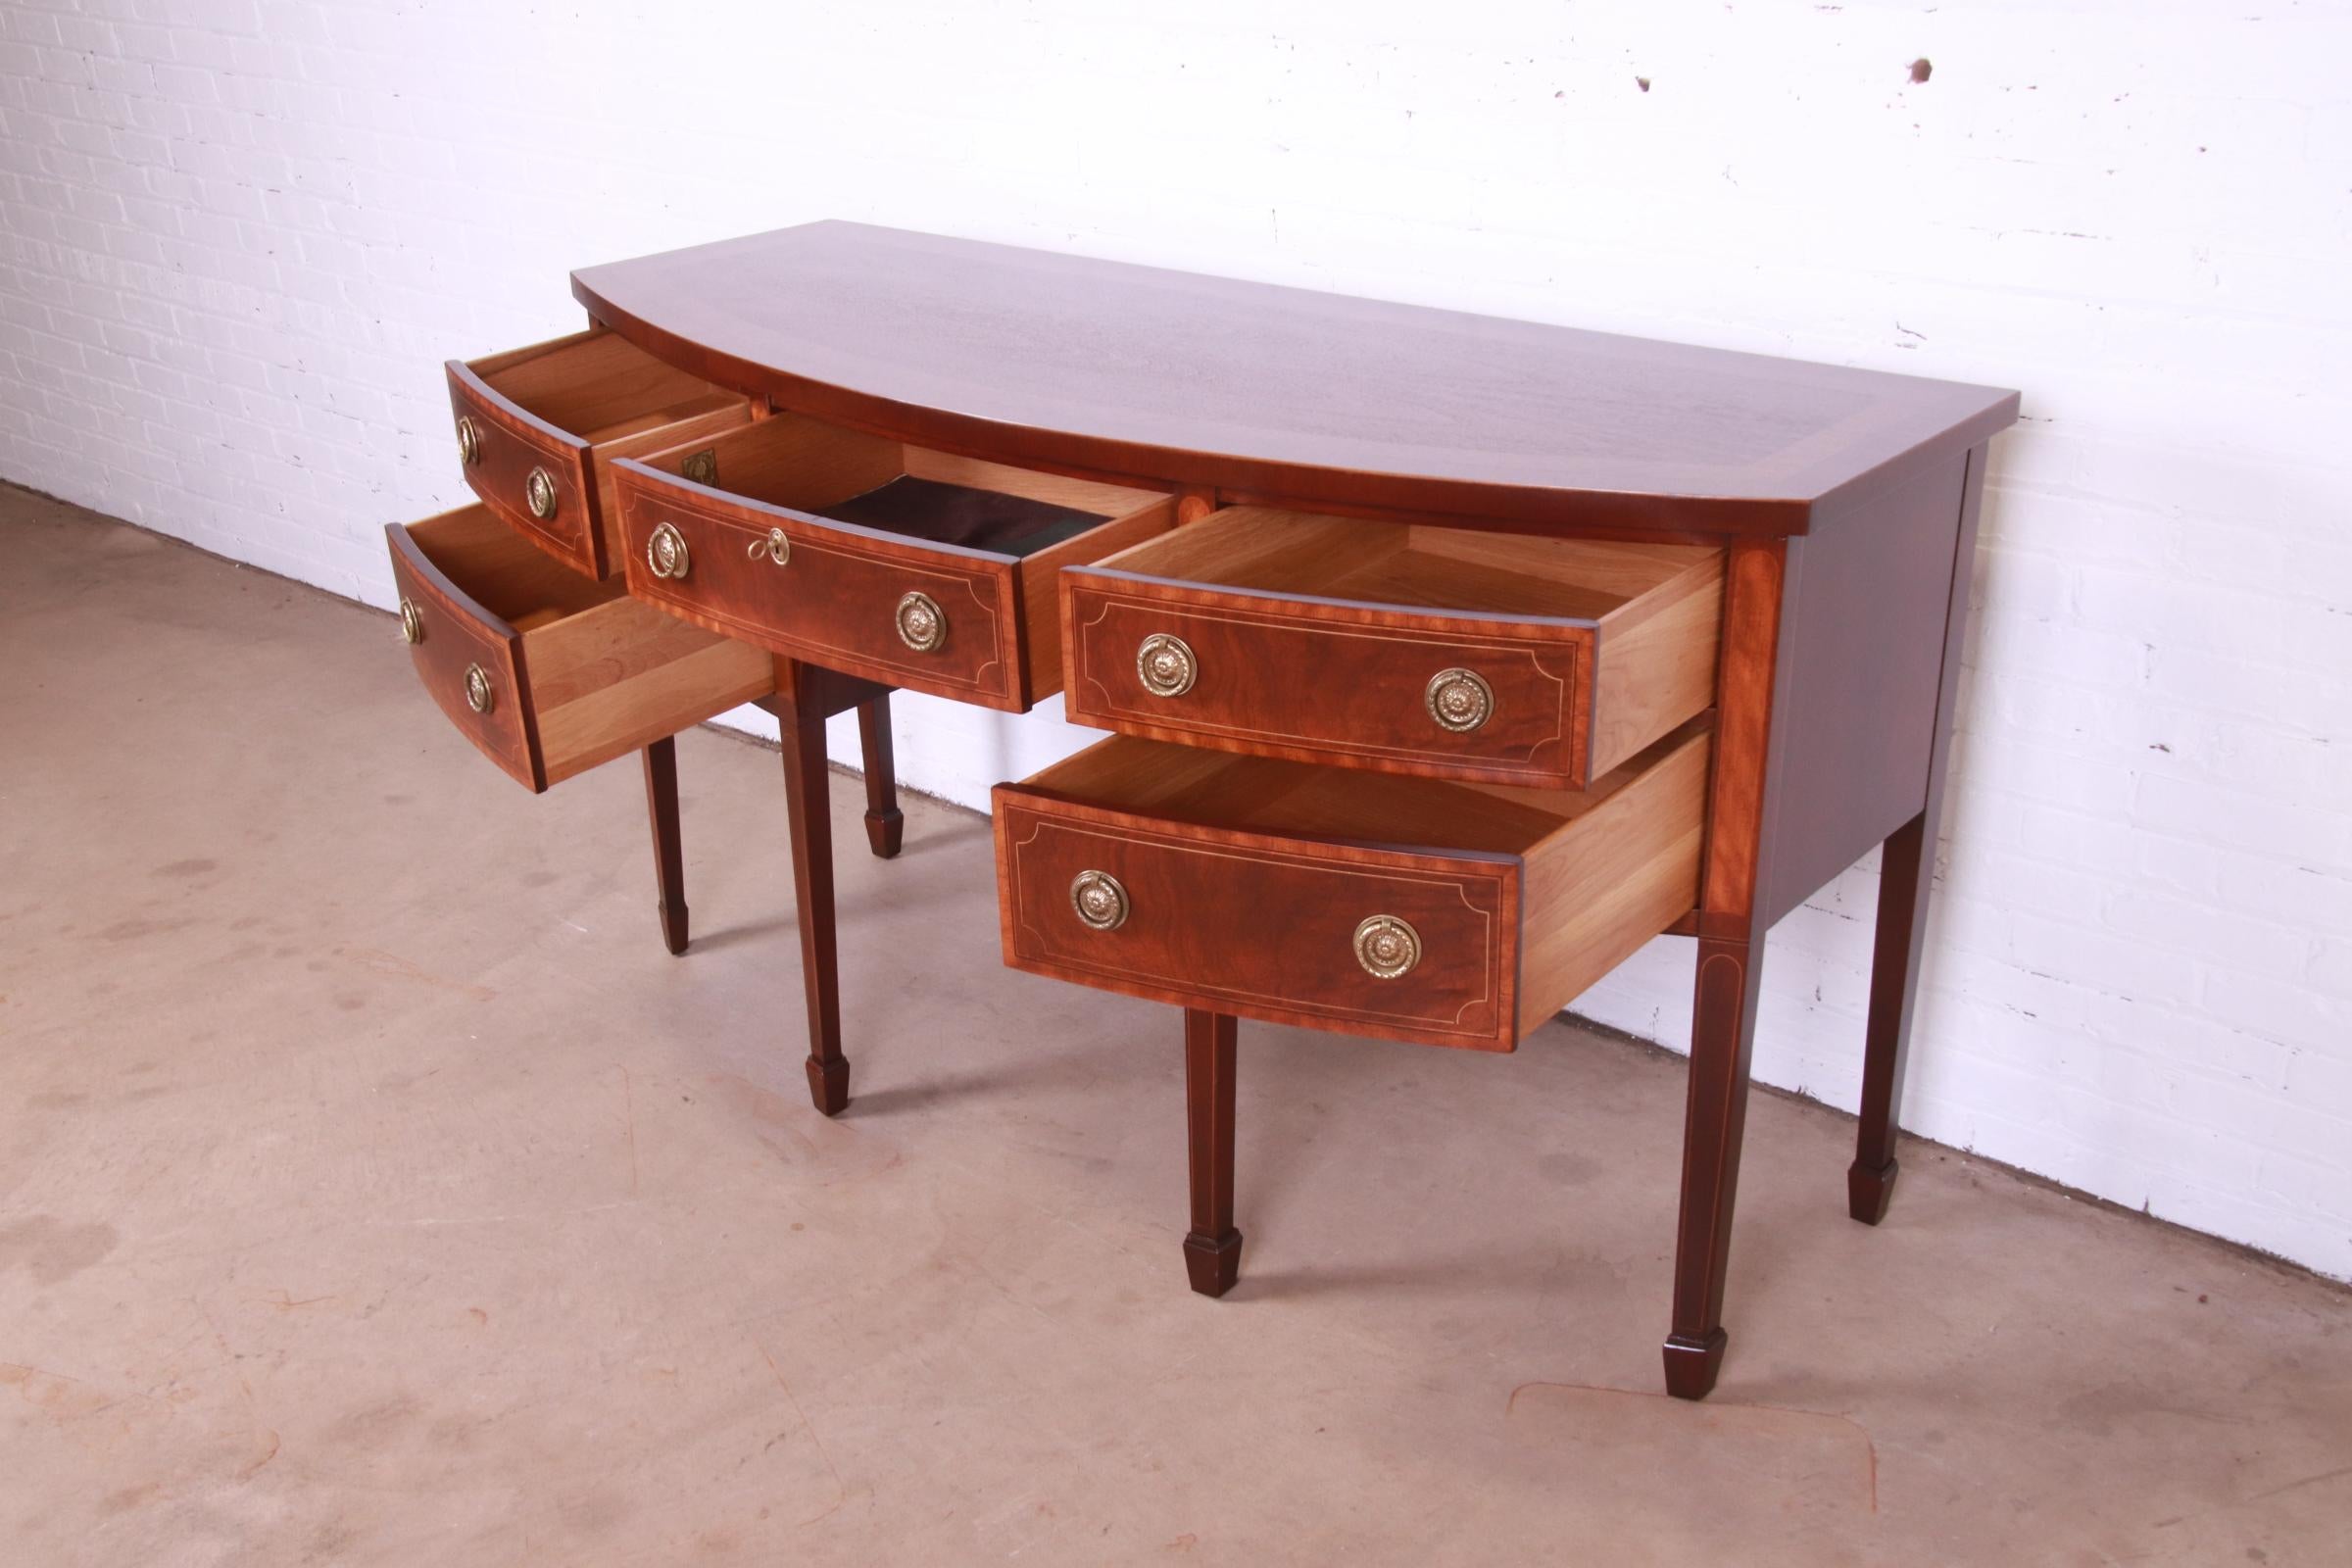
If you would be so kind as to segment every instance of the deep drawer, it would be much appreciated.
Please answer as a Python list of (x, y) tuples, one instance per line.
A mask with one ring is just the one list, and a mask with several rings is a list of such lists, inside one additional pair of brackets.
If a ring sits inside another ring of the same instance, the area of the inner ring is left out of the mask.
[(1235, 507), (1062, 576), (1067, 713), (1074, 721), (1190, 744), (1428, 775), (1580, 789), (1711, 706), (1721, 604), (1722, 552), (1704, 547), (1544, 538)]
[(752, 400), (666, 365), (608, 331), (594, 330), (470, 362), (448, 361), (446, 368), (464, 474), (480, 499), (549, 554), (594, 576), (613, 575), (618, 563), (608, 466), (612, 460), (672, 448), (746, 423), (752, 416)]
[(539, 553), (479, 505), (387, 530), (401, 610), (402, 632), (424, 686), (451, 720), (502, 768), (535, 791), (681, 730), (774, 689), (772, 656), (681, 622), (629, 599), (618, 582), (586, 580)]
[(1432, 1044), (1505, 1051), (1695, 904), (1708, 737), (1693, 724), (1581, 792), (1502, 789), (1210, 752), (1125, 737), (1109, 739), (1018, 785), (999, 785), (994, 802), (1004, 951), (1009, 966), (1138, 996), (1250, 1017)]
[(1059, 688), (1060, 663), (1054, 575), (1061, 566), (1114, 553), (1172, 525), (1172, 501), (1158, 493), (1051, 475), (941, 454), (791, 415), (777, 415), (700, 446), (614, 466), (630, 591), (704, 626), (834, 669), (904, 687), (1016, 711)]

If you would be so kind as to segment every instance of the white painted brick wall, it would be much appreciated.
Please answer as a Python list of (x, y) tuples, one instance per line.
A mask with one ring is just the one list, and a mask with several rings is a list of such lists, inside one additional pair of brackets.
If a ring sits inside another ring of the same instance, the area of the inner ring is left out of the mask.
[[(2342, 4), (2016, 0), (1953, 4), (1259, 3), (518, 4), (511, 0), (13, 0), (0, 17), (0, 474), (381, 607), (391, 592), (377, 528), (463, 501), (437, 363), (569, 330), (568, 268), (826, 215), (2023, 388), (2028, 421), (1996, 448), (1907, 1124), (2115, 1200), (2352, 1278), (2352, 16)], [(1755, 1063), (1762, 1079), (1852, 1105), (1875, 873), (1866, 861), (1774, 932)], [(920, 700), (901, 705), (905, 778), (964, 803), (1083, 739), (1043, 713), (1018, 721)], [(1674, 1045), (1688, 1036), (1689, 948), (1662, 940), (1583, 1001), (1584, 1011)]]

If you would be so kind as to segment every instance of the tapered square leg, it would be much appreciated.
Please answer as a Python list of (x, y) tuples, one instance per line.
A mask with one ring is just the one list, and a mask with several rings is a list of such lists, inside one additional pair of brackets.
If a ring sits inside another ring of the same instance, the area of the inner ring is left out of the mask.
[(824, 704), (815, 698), (816, 679), (808, 666), (788, 662), (779, 666), (779, 691), (768, 707), (779, 717), (788, 820), (810, 1048), (807, 1069), (812, 1103), (827, 1116), (838, 1115), (849, 1104), (849, 1067), (841, 1044), (828, 771), (825, 748)]
[(1237, 1024), (1233, 1016), (1190, 1008), (1185, 1015), (1187, 1112), (1192, 1226), (1183, 1246), (1191, 1289), (1204, 1296), (1221, 1297), (1236, 1283), (1243, 1237), (1234, 1227), (1235, 1079)]
[(1892, 834), (1884, 844), (1871, 987), (1867, 1012), (1865, 1057), (1856, 1156), (1848, 1172), (1849, 1214), (1855, 1220), (1876, 1226), (1886, 1212), (1898, 1172), (1895, 1144), (1915, 996), (1921, 963), (1934, 846), (1929, 817), (1925, 811)]
[(1760, 956), (1760, 944), (1702, 939), (1697, 966), (1692, 1050), (1690, 1070), (1672, 1327), (1663, 1350), (1668, 1392), (1681, 1398), (1701, 1398), (1712, 1390), (1729, 1341), (1722, 1320), (1725, 1280), (1749, 1082), (1749, 1062), (1756, 1009), (1755, 959)]
[(887, 689), (858, 705), (858, 709), (867, 803), (863, 820), (873, 856), (889, 859), (899, 854), (903, 843), (904, 819), (897, 801), (894, 750)]
[(688, 911), (683, 893), (682, 846), (674, 737), (658, 740), (643, 750), (643, 765), (656, 868), (659, 910), (665, 948), (672, 956), (684, 954), (689, 942)]

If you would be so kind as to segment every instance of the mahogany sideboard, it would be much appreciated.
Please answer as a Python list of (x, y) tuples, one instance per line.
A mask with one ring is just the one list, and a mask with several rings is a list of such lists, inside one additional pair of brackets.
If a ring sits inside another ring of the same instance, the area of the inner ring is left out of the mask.
[(859, 710), (873, 852), (899, 848), (886, 701), (899, 687), (1017, 712), (1059, 691), (1068, 716), (1113, 735), (994, 797), (1002, 940), (1010, 966), (1184, 1007), (1193, 1220), (1183, 1248), (1193, 1288), (1215, 1297), (1235, 1283), (1236, 1020), (1244, 1017), (1446, 1047), (1504, 1053), (1658, 933), (1696, 938), (1695, 1000), (1666, 1384), (1679, 1396), (1706, 1395), (1725, 1355), (1724, 1287), (1765, 932), (1872, 846), (1885, 844), (1849, 1214), (1876, 1224), (1896, 1179), (1895, 1129), (1988, 440), (2017, 417), (2014, 392), (1406, 306), (829, 221), (576, 271), (588, 332), (448, 368), (461, 465), (480, 504), (389, 531), (406, 637), (426, 689), (481, 751), (533, 790), (636, 750), (644, 754), (663, 935), (686, 946), (673, 733), (749, 700), (779, 715), (816, 1108), (849, 1104), (836, 978), (823, 719)]

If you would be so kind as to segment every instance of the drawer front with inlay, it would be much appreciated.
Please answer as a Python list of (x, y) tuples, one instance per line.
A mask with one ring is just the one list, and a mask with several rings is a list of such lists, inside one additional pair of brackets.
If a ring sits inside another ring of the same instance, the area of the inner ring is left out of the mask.
[(1513, 858), (1397, 853), (1197, 826), (1046, 798), (1002, 785), (995, 799), (1005, 960), (1015, 967), (1134, 995), (1263, 1019), (1433, 1044), (1509, 1051), (1515, 1043), (1520, 865)]
[(607, 466), (612, 461), (710, 437), (751, 421), (750, 399), (664, 364), (607, 331), (592, 330), (525, 348), (445, 367), (462, 471), (475, 494), (501, 517), (553, 557), (594, 577), (617, 574)]
[(515, 634), (434, 564), (413, 541), (409, 528), (394, 524), (387, 532), (399, 603), (401, 629), (419, 679), (439, 709), (482, 753), (527, 787), (540, 788), (536, 741), (527, 705), (520, 700)]
[(1173, 503), (1166, 494), (942, 454), (787, 411), (711, 439), (613, 464), (612, 475), (631, 589), (687, 618), (841, 672), (998, 709), (1021, 710), (1059, 686), (1061, 666), (1055, 573), (1066, 564), (1115, 553), (1172, 524)]
[(1237, 506), (1061, 575), (1066, 709), (1071, 719), (1159, 740), (1397, 772), (1555, 788), (1582, 788), (1711, 705), (1721, 603), (1722, 552), (1699, 547), (1538, 538)]
[(443, 712), (488, 757), (534, 792), (772, 691), (775, 670), (769, 654), (687, 624), (629, 598), (617, 583), (589, 581), (538, 553), (480, 505), (387, 531), (400, 602), (400, 628), (421, 679)]
[(1408, 771), (1544, 784), (1583, 780), (1591, 690), (1592, 628), (1485, 622), (1304, 602), (1287, 604), (1078, 568), (1064, 573), (1066, 706), (1072, 720), (1196, 744), (1220, 744), (1303, 760), (1350, 760)]
[(594, 484), (588, 468), (588, 443), (550, 425), (499, 395), (463, 362), (450, 361), (445, 368), (455, 418), (462, 472), (474, 493), (512, 525), (544, 542), (550, 552), (594, 574), (600, 564), (592, 503)]
[(631, 593), (701, 625), (816, 664), (892, 684), (1006, 709), (1022, 708), (1012, 642), (1019, 619), (1016, 578), (1010, 564), (768, 507), (755, 508), (638, 465), (623, 465), (617, 473), (626, 572)]

